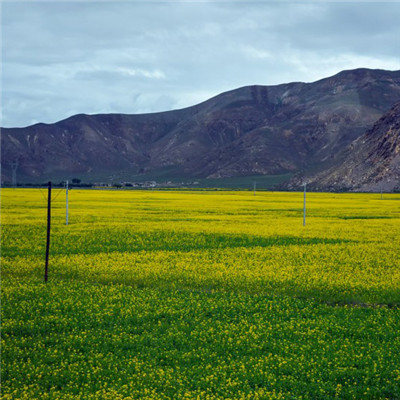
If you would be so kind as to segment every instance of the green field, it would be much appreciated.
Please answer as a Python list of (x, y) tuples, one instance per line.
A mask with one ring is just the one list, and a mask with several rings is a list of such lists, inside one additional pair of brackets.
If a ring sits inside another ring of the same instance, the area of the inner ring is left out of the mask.
[(58, 188), (53, 192), (52, 227), (48, 284), (43, 283), (46, 234), (46, 191), (31, 189), (2, 189), (2, 281), (1, 285), (2, 347), (1, 383), (3, 399), (363, 399), (400, 399), (400, 195), (356, 194), (308, 193), (306, 227), (302, 223), (302, 193), (253, 192), (129, 191), (73, 190), (69, 193), (70, 206), (69, 225), (65, 226), (65, 193)]

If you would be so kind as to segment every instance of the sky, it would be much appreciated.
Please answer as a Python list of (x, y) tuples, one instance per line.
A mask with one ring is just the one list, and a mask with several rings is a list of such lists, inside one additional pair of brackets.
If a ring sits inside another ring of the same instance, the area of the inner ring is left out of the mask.
[(2, 111), (0, 127), (22, 127), (39, 122), (52, 123), (76, 114), (121, 113), (135, 114), (172, 110), (197, 104), (225, 91), (248, 85), (272, 85), (297, 81), (312, 82), (348, 69), (363, 67), (400, 70), (400, 0), (385, 1), (299, 0), (262, 1), (196, 0), (169, 1), (101, 0), (37, 1), (1, 0), (1, 93)]

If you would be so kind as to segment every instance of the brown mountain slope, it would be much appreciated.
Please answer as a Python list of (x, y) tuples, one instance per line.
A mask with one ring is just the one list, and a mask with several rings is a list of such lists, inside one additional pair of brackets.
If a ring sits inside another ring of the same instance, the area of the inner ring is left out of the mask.
[[(311, 187), (317, 190), (387, 191), (400, 190), (400, 101), (387, 113), (376, 122), (373, 127), (347, 147), (343, 152), (343, 162), (306, 179)], [(293, 180), (292, 185), (300, 183), (300, 179), (298, 178)]]
[(396, 102), (400, 100), (400, 71), (390, 71), (360, 69), (351, 71), (344, 71), (332, 77), (312, 83), (293, 83), (274, 86), (250, 86), (224, 93), (196, 106), (176, 111), (142, 115), (77, 115), (54, 124), (39, 124), (24, 128), (2, 128), (2, 179), (10, 179), (11, 172), (10, 165), (13, 160), (19, 160), (18, 175), (20, 181), (56, 179), (83, 174), (87, 177), (107, 177), (122, 172), (135, 174), (139, 171), (168, 171), (176, 176), (205, 177), (223, 177), (294, 172), (337, 163), (343, 149), (362, 134)]

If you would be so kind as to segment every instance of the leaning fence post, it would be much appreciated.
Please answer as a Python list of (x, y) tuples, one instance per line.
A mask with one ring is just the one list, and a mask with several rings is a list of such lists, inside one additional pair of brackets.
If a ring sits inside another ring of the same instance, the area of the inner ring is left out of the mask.
[(46, 284), (48, 280), (48, 262), (49, 256), (50, 236), (51, 215), (51, 181), (49, 181), (48, 184), (48, 197), (47, 218), (47, 233), (46, 250), (45, 269), (45, 273), (44, 278)]
[(307, 225), (306, 224), (306, 183), (304, 183), (304, 194), (303, 215), (303, 226)]

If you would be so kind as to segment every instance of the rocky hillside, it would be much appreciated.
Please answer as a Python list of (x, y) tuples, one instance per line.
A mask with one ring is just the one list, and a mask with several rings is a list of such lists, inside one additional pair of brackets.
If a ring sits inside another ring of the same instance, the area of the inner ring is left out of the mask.
[(376, 122), (373, 127), (343, 150), (342, 155), (343, 161), (332, 167), (315, 175), (304, 178), (297, 177), (288, 185), (293, 188), (300, 185), (303, 181), (307, 181), (309, 186), (316, 190), (320, 190), (385, 191), (400, 190), (400, 101), (387, 113)]
[(332, 77), (312, 83), (292, 83), (273, 86), (249, 86), (224, 93), (196, 106), (181, 110), (143, 115), (110, 114), (106, 115), (77, 115), (54, 124), (39, 124), (23, 128), (4, 128), (1, 135), (2, 171), (2, 180), (11, 180), (11, 162), (18, 159), (18, 177), (21, 182), (83, 176), (86, 180), (106, 178), (120, 174), (157, 173), (167, 170), (169, 175), (199, 178), (214, 178), (263, 174), (272, 175), (327, 168), (345, 159), (342, 150), (363, 134), (396, 102), (400, 101), (400, 71), (358, 69), (339, 73)]

